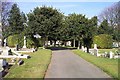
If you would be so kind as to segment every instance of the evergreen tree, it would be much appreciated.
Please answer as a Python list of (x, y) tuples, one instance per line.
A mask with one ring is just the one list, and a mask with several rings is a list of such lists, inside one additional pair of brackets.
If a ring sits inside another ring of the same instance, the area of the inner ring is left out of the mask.
[(111, 26), (109, 26), (109, 24), (107, 20), (104, 20), (100, 25), (98, 29), (98, 34), (112, 34), (113, 30)]
[(50, 39), (54, 40), (57, 40), (59, 36), (59, 32), (60, 28), (58, 27), (60, 27), (62, 23), (61, 22), (63, 18), (62, 17), (63, 15), (56, 9), (51, 8), (53, 7), (48, 7), (44, 6), (42, 7), (38, 8), (40, 7), (38, 7), (34, 9), (34, 11), (28, 14), (28, 20), (29, 20), (28, 24), (29, 28), (28, 26), (29, 33), (27, 34), (30, 34), (32, 36), (36, 34), (40, 34), (39, 35), (43, 37), (41, 38), (45, 38), (44, 42), (44, 46), (45, 46), (45, 42), (47, 42), (49, 37)]
[(12, 8), (11, 8), (8, 21), (9, 21), (9, 34), (12, 35), (16, 34), (20, 34), (24, 29), (23, 23), (21, 15), (20, 10), (17, 5), (18, 4), (13, 4)]
[(92, 42), (93, 44), (93, 38), (96, 33), (97, 23), (97, 17), (95, 16), (90, 19), (86, 19), (85, 24), (84, 22), (85, 26), (84, 29), (83, 29), (85, 33), (84, 32), (83, 39), (84, 44), (87, 48), (87, 52), (89, 53), (89, 47), (90, 49)]
[(26, 22), (26, 18), (24, 13), (22, 12), (21, 14), (19, 7), (18, 8), (17, 4), (13, 4), (9, 14), (8, 22), (9, 20), (9, 26), (7, 30), (7, 32), (8, 30), (7, 35), (18, 35), (18, 41), (17, 41), (19, 45), (22, 41), (21, 40), (22, 37), (23, 39), (22, 34), (24, 31), (24, 24), (22, 24)]

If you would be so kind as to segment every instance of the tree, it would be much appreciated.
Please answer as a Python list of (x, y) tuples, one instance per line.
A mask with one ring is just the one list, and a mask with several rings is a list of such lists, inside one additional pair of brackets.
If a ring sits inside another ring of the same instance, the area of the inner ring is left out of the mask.
[(11, 8), (13, 3), (9, 2), (5, 1), (7, 2), (0, 2), (0, 7), (1, 19), (1, 23), (2, 23), (0, 27), (1, 27), (1, 34), (2, 44), (0, 45), (4, 46), (4, 39), (7, 37), (6, 32), (7, 34), (7, 29), (9, 25), (8, 21), (9, 11)]
[(70, 32), (69, 25), (67, 21), (67, 17), (69, 16), (64, 16), (63, 21), (62, 19), (62, 24), (59, 30), (59, 38), (62, 42), (63, 40), (62, 44), (66, 45), (66, 42), (71, 40), (70, 37), (72, 36), (69, 36)]
[(85, 33), (84, 32), (83, 38), (84, 44), (87, 48), (87, 52), (89, 53), (89, 47), (90, 49), (92, 42), (93, 44), (93, 38), (96, 33), (97, 23), (97, 17), (95, 16), (90, 19), (86, 19), (85, 24), (85, 25), (84, 29), (83, 29)]
[(107, 49), (112, 48), (112, 44), (113, 40), (112, 41), (112, 36), (111, 36), (107, 34), (99, 34), (101, 35), (94, 36), (93, 43), (96, 44), (97, 44), (98, 48), (100, 48)]
[(15, 34), (20, 34), (24, 29), (21, 15), (20, 10), (17, 5), (18, 4), (13, 4), (13, 5), (10, 11), (9, 20), (8, 18), (9, 22), (9, 27), (10, 25), (9, 29), (9, 33), (10, 35)]
[[(118, 42), (120, 42), (120, 36), (119, 38), (120, 34), (119, 36), (120, 32), (120, 1), (111, 6), (105, 9), (99, 16), (99, 21), (102, 21), (107, 20), (109, 24), (109, 25), (111, 28), (113, 33), (110, 35), (112, 35), (114, 40)], [(111, 31), (110, 30), (110, 32), (111, 32)]]
[[(70, 14), (67, 18), (67, 20), (69, 27), (69, 37), (74, 40), (74, 42), (73, 46), (75, 47), (75, 40), (80, 41), (82, 37), (84, 24), (85, 20), (85, 15), (79, 14), (78, 14), (72, 13), (74, 14)], [(79, 44), (78, 45), (79, 47)]]
[(53, 36), (55, 40), (57, 39), (58, 35), (59, 28), (61, 24), (63, 14), (62, 16), (62, 12), (61, 14), (58, 10), (51, 8), (53, 7), (48, 7), (44, 6), (42, 7), (37, 7), (32, 11), (34, 12), (30, 12), (28, 15), (28, 28), (30, 31), (28, 32), (31, 32), (27, 34), (29, 34), (33, 36), (33, 35), (38, 34), (41, 36), (43, 37), (41, 38), (45, 38), (44, 45), (42, 46), (45, 46), (45, 42), (47, 42), (49, 37), (51, 37), (53, 40)]
[(113, 34), (112, 31), (113, 33), (111, 26), (110, 28), (109, 24), (107, 20), (104, 20), (100, 25), (98, 28), (98, 34)]
[(18, 38), (19, 36), (18, 41), (18, 45), (20, 42), (21, 37), (22, 39), (22, 33), (24, 30), (24, 24), (22, 24), (26, 22), (25, 14), (22, 12), (21, 14), (19, 7), (18, 8), (17, 4), (13, 4), (9, 14), (8, 22), (9, 20), (9, 26), (8, 30), (7, 35), (15, 35), (15, 34), (19, 35)]

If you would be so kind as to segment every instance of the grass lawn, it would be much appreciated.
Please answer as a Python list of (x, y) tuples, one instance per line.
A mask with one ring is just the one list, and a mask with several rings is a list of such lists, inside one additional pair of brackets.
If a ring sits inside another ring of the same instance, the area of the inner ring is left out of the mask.
[(116, 48), (112, 49), (98, 49), (99, 53), (103, 53), (112, 51), (113, 53), (117, 53), (115, 52), (119, 49), (114, 49)]
[[(114, 78), (118, 78), (118, 59), (114, 59), (104, 58), (97, 57), (84, 52), (80, 50), (73, 50), (73, 52), (81, 57), (89, 62), (91, 62), (92, 63), (100, 68), (112, 77)], [(120, 78), (118, 79), (120, 80)], [(120, 65), (120, 64), (119, 63), (119, 65)], [(120, 75), (119, 74), (119, 76), (120, 76)]]
[(39, 50), (33, 53), (28, 54), (32, 57), (29, 59), (24, 59), (24, 64), (20, 66), (16, 65), (12, 66), (9, 72), (5, 77), (6, 78), (44, 78), (44, 76), (45, 74), (51, 59), (51, 54), (52, 54), (51, 50), (43, 49), (37, 49)]

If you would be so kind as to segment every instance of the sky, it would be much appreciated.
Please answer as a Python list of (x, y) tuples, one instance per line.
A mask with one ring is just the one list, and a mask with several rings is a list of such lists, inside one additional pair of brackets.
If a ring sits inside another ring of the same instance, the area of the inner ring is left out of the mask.
[(27, 14), (30, 12), (31, 9), (33, 11), (35, 7), (40, 7), (46, 5), (44, 6), (48, 6), (58, 9), (58, 10), (66, 15), (73, 13), (82, 14), (86, 15), (86, 17), (90, 18), (94, 16), (98, 16), (102, 11), (108, 7), (112, 6), (114, 3), (120, 1), (118, 0), (10, 0), (8, 1), (15, 2), (18, 4), (18, 5), (22, 13), (23, 12)]
[(58, 9), (58, 10), (66, 15), (73, 13), (82, 14), (86, 15), (88, 18), (92, 18), (91, 17), (99, 15), (104, 9), (108, 7), (113, 5), (115, 2), (17, 2), (18, 5), (21, 11), (23, 11), (25, 13), (29, 13), (31, 9), (33, 11), (35, 7), (40, 7), (46, 5), (44, 6), (48, 6)]

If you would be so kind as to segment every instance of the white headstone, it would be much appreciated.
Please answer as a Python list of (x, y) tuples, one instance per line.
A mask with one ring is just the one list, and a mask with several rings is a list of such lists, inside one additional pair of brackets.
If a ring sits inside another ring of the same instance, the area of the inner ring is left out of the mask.
[(94, 49), (97, 49), (97, 44), (94, 44)]
[(48, 41), (48, 45), (50, 45), (50, 41)]
[(84, 51), (84, 46), (81, 47), (82, 51)]
[(114, 52), (110, 51), (109, 56), (110, 60), (111, 59), (113, 58), (113, 53)]
[(8, 40), (4, 39), (4, 47), (6, 47), (7, 41)]
[(97, 50), (96, 55), (98, 57), (102, 55), (98, 53), (98, 49), (95, 50)]
[(98, 54), (97, 44), (94, 44), (94, 53), (96, 56), (100, 56), (99, 52)]
[(24, 44), (23, 48), (26, 48), (26, 36), (24, 36)]
[(71, 46), (71, 41), (69, 41), (65, 44), (68, 46)]
[(1, 55), (6, 56), (8, 56), (8, 50), (6, 49), (2, 51), (4, 52), (1, 53)]

